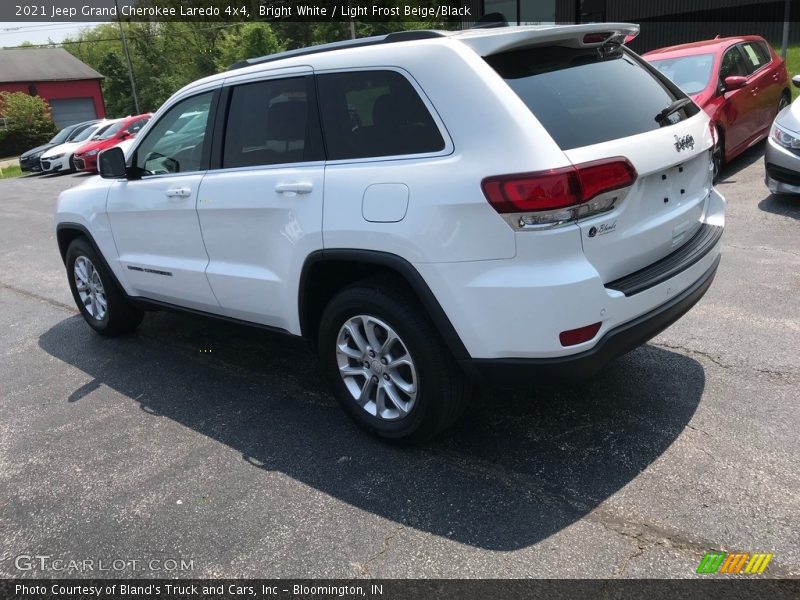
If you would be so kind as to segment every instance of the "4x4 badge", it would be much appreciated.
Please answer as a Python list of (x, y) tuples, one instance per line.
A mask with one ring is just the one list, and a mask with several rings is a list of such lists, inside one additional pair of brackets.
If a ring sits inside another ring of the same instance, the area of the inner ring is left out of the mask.
[(679, 152), (687, 148), (693, 149), (694, 145), (694, 139), (692, 135), (686, 135), (679, 138), (676, 134), (675, 137), (675, 141), (674, 145), (677, 151)]

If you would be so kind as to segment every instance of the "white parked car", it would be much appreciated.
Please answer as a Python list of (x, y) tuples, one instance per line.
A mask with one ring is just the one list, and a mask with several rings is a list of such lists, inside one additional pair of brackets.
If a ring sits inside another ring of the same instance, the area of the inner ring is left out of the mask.
[(622, 44), (638, 27), (625, 24), (517, 27), (454, 32), (406, 32), (315, 47), (252, 60), (232, 70), (188, 85), (169, 99), (137, 137), (126, 157), (118, 147), (100, 153), (100, 175), (61, 194), (55, 218), (58, 242), (75, 300), (89, 326), (106, 336), (135, 330), (149, 307), (167, 307), (236, 320), (309, 339), (342, 407), (360, 424), (384, 438), (425, 439), (447, 427), (465, 409), (471, 382), (538, 383), (542, 374), (561, 373), (570, 378), (594, 373), (615, 357), (647, 341), (688, 311), (709, 288), (719, 262), (725, 202), (713, 187), (709, 119), (680, 90)]
[(71, 171), (75, 171), (75, 166), (72, 161), (75, 151), (94, 137), (100, 134), (112, 124), (117, 121), (104, 119), (93, 124), (85, 129), (76, 137), (68, 142), (61, 144), (50, 149), (41, 155), (40, 159), (41, 169), (44, 173), (53, 173)]
[[(800, 194), (800, 99), (796, 99), (792, 104), (779, 111), (774, 121), (767, 141), (764, 159), (765, 165), (765, 182), (771, 193), (792, 194)], [(796, 75), (791, 79), (794, 86), (800, 88), (800, 75)]]

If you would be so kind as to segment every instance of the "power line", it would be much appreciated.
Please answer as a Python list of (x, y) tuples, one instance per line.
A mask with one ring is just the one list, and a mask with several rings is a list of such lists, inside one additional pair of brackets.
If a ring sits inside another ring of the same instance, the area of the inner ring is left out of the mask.
[[(105, 38), (85, 40), (71, 40), (59, 42), (10, 46), (3, 47), (3, 49), (15, 49), (34, 48), (43, 47), (41, 48), (77, 44), (84, 44), (111, 41), (120, 41), (119, 37)], [(194, 29), (191, 31), (207, 31), (235, 27), (243, 25), (245, 23), (233, 23), (203, 28)], [(174, 34), (174, 32), (162, 32), (146, 33), (139, 31), (133, 37), (142, 37), (149, 38)]]
[[(40, 31), (57, 29), (74, 28), (76, 24), (68, 23), (56, 23), (52, 24), (40, 24), (28, 26), (10, 27), (5, 27), (0, 30), (0, 35), (5, 34), (15, 34)], [(92, 25), (87, 22), (87, 26)]]

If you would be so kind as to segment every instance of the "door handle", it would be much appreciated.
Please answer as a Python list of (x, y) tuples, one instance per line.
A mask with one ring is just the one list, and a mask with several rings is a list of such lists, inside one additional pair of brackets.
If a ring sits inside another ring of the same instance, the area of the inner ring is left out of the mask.
[(286, 182), (277, 184), (274, 189), (277, 193), (288, 194), (286, 193), (303, 194), (307, 194), (312, 192), (313, 188), (313, 184), (309, 182)]
[(166, 197), (176, 199), (184, 198), (188, 198), (191, 194), (191, 189), (187, 187), (175, 187), (173, 188), (169, 188), (166, 192)]

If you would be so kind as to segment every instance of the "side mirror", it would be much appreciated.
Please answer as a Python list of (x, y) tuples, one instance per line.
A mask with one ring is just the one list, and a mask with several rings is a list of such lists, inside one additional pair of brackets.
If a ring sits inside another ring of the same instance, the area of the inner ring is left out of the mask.
[(117, 137), (122, 140), (126, 139), (131, 135), (130, 132), (126, 131), (121, 131)]
[(747, 78), (743, 76), (730, 76), (726, 77), (724, 81), (725, 91), (731, 91), (743, 88), (747, 85)]
[(800, 88), (800, 75), (795, 75), (792, 79), (792, 83), (795, 87)]
[(127, 170), (125, 156), (121, 148), (115, 146), (101, 152), (98, 159), (98, 172), (102, 178), (113, 179), (118, 179), (127, 178)]

